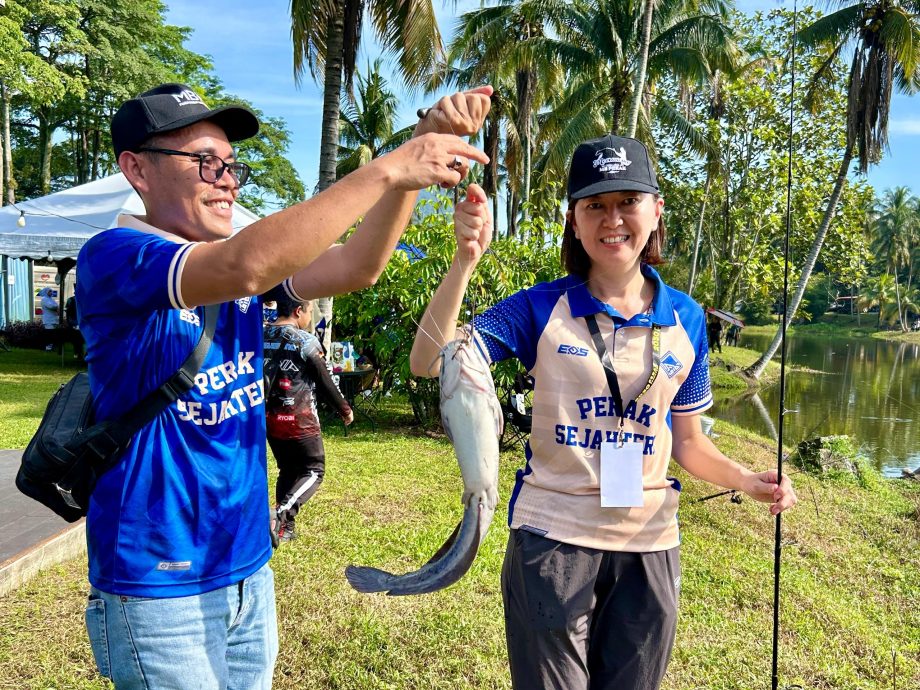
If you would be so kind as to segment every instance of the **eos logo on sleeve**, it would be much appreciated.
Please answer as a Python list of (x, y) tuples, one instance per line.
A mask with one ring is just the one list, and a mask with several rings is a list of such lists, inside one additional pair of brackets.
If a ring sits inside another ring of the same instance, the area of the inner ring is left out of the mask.
[(560, 344), (557, 352), (561, 354), (571, 355), (583, 357), (587, 356), (588, 352), (587, 348), (583, 348), (572, 345), (564, 344)]

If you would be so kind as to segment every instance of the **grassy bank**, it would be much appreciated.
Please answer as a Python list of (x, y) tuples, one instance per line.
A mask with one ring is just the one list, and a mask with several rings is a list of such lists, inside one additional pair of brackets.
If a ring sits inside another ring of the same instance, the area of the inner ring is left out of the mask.
[[(504, 508), (499, 512), (471, 571), (455, 586), (435, 594), (408, 598), (358, 594), (349, 588), (342, 574), (347, 563), (371, 564), (399, 572), (416, 568), (431, 556), (460, 517), (461, 478), (447, 440), (413, 430), (406, 406), (388, 401), (376, 434), (363, 425), (344, 438), (337, 427), (326, 431), (328, 470), (322, 489), (305, 508), (298, 540), (283, 547), (274, 557), (281, 645), (274, 685), (277, 690), (310, 689), (444, 690), (509, 688), (498, 580), (506, 536)], [(898, 688), (920, 688), (920, 548), (920, 484), (884, 481), (869, 473), (860, 481), (841, 477), (820, 480), (802, 473), (794, 477), (802, 503), (784, 519), (780, 685), (873, 690), (892, 689), (892, 653)], [(665, 685), (668, 690), (769, 688), (770, 684), (773, 536), (774, 523), (763, 506), (746, 499), (738, 506), (724, 497), (698, 502), (716, 490), (673, 467), (682, 484), (682, 594), (677, 646)], [(96, 689), (109, 687), (96, 676), (81, 618), (86, 593), (85, 558), (49, 570), (0, 601), (0, 689)], [(719, 421), (717, 444), (727, 453), (760, 470), (774, 464), (774, 443)], [(23, 402), (17, 419), (2, 421), (4, 440), (29, 436), (45, 399), (36, 393), (31, 414)], [(0, 406), (25, 395), (24, 383), (0, 354)], [(506, 501), (522, 458), (512, 452), (503, 456), (499, 490)], [(70, 373), (39, 363), (48, 370), (47, 391)]]
[[(750, 349), (732, 346), (722, 345), (721, 351), (710, 352), (710, 372), (713, 388), (724, 394), (730, 394), (736, 391), (741, 392), (748, 388), (749, 384), (740, 376), (740, 371), (754, 363), (761, 353)], [(780, 372), (779, 362), (774, 360), (769, 362), (758, 382), (759, 386), (768, 386), (778, 381)]]
[[(920, 343), (920, 332), (914, 331), (904, 333), (897, 329), (893, 330), (881, 329), (877, 326), (877, 314), (864, 314), (858, 317), (854, 315), (827, 313), (815, 322), (791, 325), (788, 330), (790, 335), (798, 334), (812, 336), (847, 337), (869, 337), (887, 340)], [(774, 336), (779, 325), (778, 319), (775, 324), (745, 326), (744, 333)]]

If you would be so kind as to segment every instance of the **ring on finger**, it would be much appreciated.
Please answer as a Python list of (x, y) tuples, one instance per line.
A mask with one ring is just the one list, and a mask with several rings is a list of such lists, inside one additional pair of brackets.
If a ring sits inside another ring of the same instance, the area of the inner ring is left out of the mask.
[(453, 161), (449, 163), (447, 167), (454, 170), (458, 170), (462, 168), (463, 162), (461, 158), (457, 155), (455, 155)]

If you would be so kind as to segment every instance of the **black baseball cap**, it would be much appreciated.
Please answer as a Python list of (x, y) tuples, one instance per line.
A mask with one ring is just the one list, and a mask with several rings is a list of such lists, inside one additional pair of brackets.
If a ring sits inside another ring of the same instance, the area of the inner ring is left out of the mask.
[(258, 134), (259, 126), (257, 118), (249, 109), (241, 106), (227, 106), (211, 110), (196, 92), (187, 85), (176, 83), (167, 83), (153, 88), (122, 104), (111, 120), (111, 134), (116, 157), (123, 151), (134, 151), (153, 135), (173, 131), (203, 121), (211, 121), (222, 128), (231, 142), (245, 139)]
[(645, 146), (635, 139), (610, 135), (584, 142), (577, 147), (573, 155), (568, 178), (568, 198), (574, 200), (614, 191), (637, 191), (658, 194), (659, 190), (654, 169)]

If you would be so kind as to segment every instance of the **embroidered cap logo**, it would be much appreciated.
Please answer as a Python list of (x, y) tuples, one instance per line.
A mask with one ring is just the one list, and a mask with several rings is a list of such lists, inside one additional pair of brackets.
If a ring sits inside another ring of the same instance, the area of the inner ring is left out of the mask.
[(591, 165), (600, 172), (606, 174), (614, 174), (625, 171), (633, 162), (626, 157), (625, 147), (620, 147), (619, 150), (615, 149), (606, 148), (598, 152)]
[(177, 94), (172, 94), (178, 105), (181, 106), (196, 104), (205, 105), (203, 101), (198, 94), (191, 90), (184, 90)]

